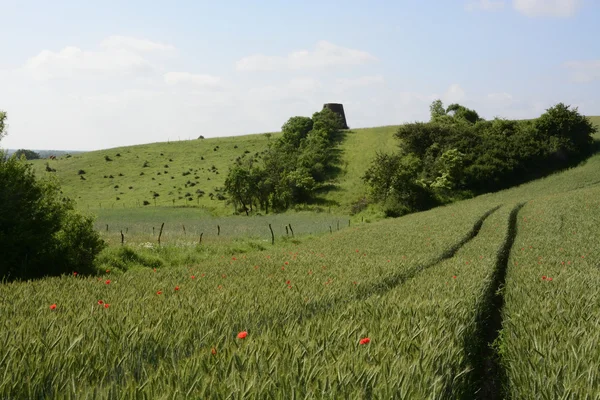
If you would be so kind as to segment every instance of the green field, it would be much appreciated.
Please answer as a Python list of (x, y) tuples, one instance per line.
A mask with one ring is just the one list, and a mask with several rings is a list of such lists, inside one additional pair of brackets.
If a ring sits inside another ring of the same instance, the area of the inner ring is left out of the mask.
[[(101, 209), (127, 209), (144, 207), (143, 201), (149, 202), (146, 208), (158, 206), (165, 207), (176, 207), (187, 206), (201, 208), (211, 215), (230, 215), (234, 212), (233, 207), (217, 199), (215, 189), (223, 186), (229, 167), (235, 159), (247, 153), (252, 154), (259, 153), (266, 148), (268, 141), (275, 139), (280, 135), (276, 133), (269, 139), (263, 134), (232, 137), (150, 144), (96, 151), (75, 155), (69, 158), (63, 156), (53, 160), (34, 160), (33, 164), (38, 174), (45, 175), (46, 162), (54, 169), (66, 195), (76, 200), (79, 210), (94, 212)], [(388, 150), (397, 147), (393, 135), (398, 127), (382, 127), (348, 131), (342, 145), (342, 172), (335, 183), (337, 189), (324, 194), (324, 199), (333, 205), (333, 211), (342, 214), (348, 214), (351, 204), (366, 193), (361, 178), (377, 151)], [(205, 194), (198, 199), (198, 190), (202, 190)], [(109, 157), (113, 161), (106, 161), (105, 156)], [(85, 171), (83, 175), (78, 174), (80, 170)], [(147, 160), (149, 166), (143, 167)], [(211, 199), (211, 192), (216, 196)]]
[[(372, 128), (349, 133), (344, 144), (345, 158), (351, 161), (339, 181), (340, 190), (326, 195), (341, 205), (330, 212), (291, 212), (279, 215), (221, 217), (228, 209), (220, 202), (200, 198), (200, 207), (160, 204), (143, 207), (94, 207), (94, 195), (76, 187), (79, 183), (100, 194), (104, 174), (135, 169), (135, 187), (170, 180), (169, 175), (139, 176), (141, 151), (174, 159), (169, 168), (180, 172), (174, 181), (185, 183), (181, 172), (195, 155), (191, 149), (186, 158), (159, 148), (213, 148), (216, 140), (158, 144), (92, 153), (53, 162), (60, 179), (66, 179), (66, 192), (81, 193), (81, 203), (100, 215), (96, 225), (110, 245), (98, 259), (106, 272), (100, 277), (67, 276), (0, 285), (0, 342), (0, 398), (346, 398), (473, 399), (600, 398), (598, 301), (600, 250), (600, 153), (574, 168), (514, 188), (395, 219), (371, 222), (345, 216), (344, 209), (364, 192), (358, 181), (372, 153), (393, 147), (393, 128)], [(221, 139), (219, 151), (231, 157), (253, 144), (258, 152), (266, 136)], [(211, 173), (211, 182), (224, 178), (227, 161), (212, 159), (221, 174)], [(157, 244), (158, 228), (166, 220), (161, 246)], [(77, 169), (86, 169), (85, 182), (78, 177)], [(272, 225), (276, 242), (272, 245), (268, 223)], [(92, 159), (105, 170), (96, 171)], [(295, 237), (284, 229), (292, 225)], [(122, 230), (126, 246), (120, 246)], [(106, 153), (115, 161), (103, 160)]]

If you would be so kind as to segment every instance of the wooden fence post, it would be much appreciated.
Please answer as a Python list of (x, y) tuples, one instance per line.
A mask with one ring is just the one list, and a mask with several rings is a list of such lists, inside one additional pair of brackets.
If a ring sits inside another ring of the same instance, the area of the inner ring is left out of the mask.
[(161, 238), (164, 226), (164, 221), (161, 226), (158, 238), (158, 243), (160, 247), (161, 242)]

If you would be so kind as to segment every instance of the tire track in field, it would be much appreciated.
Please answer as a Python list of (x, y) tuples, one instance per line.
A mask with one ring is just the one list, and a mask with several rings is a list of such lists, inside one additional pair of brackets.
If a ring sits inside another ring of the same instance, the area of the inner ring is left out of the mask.
[(502, 366), (497, 346), (497, 342), (502, 326), (502, 312), (504, 304), (504, 297), (503, 292), (509, 258), (517, 233), (517, 220), (519, 211), (527, 203), (519, 203), (514, 207), (509, 215), (507, 231), (505, 238), (497, 253), (495, 266), (490, 283), (484, 292), (482, 301), (476, 315), (477, 326), (472, 336), (465, 338), (465, 351), (470, 363), (474, 367), (473, 376), (474, 381), (473, 392), (468, 398), (472, 399), (493, 400), (505, 398), (507, 381), (506, 372)]
[(377, 294), (383, 294), (410, 279), (414, 277), (419, 273), (444, 261), (451, 258), (464, 246), (476, 237), (479, 233), (484, 222), (487, 218), (501, 207), (501, 204), (489, 210), (478, 219), (470, 231), (459, 241), (446, 250), (436, 258), (425, 264), (415, 266), (411, 268), (387, 277), (380, 281), (361, 288), (354, 299), (358, 300), (362, 300)]
[[(478, 218), (470, 231), (459, 241), (444, 251), (437, 257), (430, 261), (396, 273), (381, 280), (361, 287), (355, 295), (345, 299), (338, 298), (325, 302), (312, 303), (298, 314), (295, 323), (300, 323), (304, 321), (318, 316), (338, 307), (346, 305), (354, 301), (359, 301), (367, 299), (374, 295), (382, 295), (411, 279), (421, 272), (429, 268), (433, 267), (446, 260), (453, 257), (460, 249), (476, 237), (479, 233), (484, 222), (487, 218), (501, 207), (501, 204), (488, 211)], [(272, 324), (274, 320), (279, 321), (279, 318), (275, 317), (259, 322), (258, 327)]]

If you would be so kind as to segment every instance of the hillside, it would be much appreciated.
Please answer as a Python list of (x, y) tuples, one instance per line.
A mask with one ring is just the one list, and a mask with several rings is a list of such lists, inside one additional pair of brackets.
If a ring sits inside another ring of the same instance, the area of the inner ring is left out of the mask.
[[(599, 264), (600, 206), (600, 153), (580, 165), (527, 184), (396, 219), (357, 225), (317, 237), (240, 249), (218, 250), (218, 239), (203, 245), (179, 242), (161, 247), (146, 242), (110, 248), (112, 258), (104, 256), (106, 274), (103, 278), (71, 276), (0, 285), (0, 298), (4, 298), (4, 324), (12, 328), (0, 331), (0, 339), (6, 346), (4, 370), (0, 369), (0, 398), (52, 396), (65, 390), (78, 397), (127, 393), (152, 397), (234, 397), (239, 393), (258, 398), (295, 391), (300, 397), (361, 398), (367, 395), (379, 398), (595, 398), (600, 396), (598, 368), (600, 331), (597, 301), (600, 288)], [(118, 261), (128, 259), (147, 266), (120, 271)]]
[[(223, 186), (229, 167), (233, 161), (247, 152), (254, 154), (266, 148), (268, 141), (278, 137), (277, 132), (269, 140), (264, 134), (140, 145), (89, 152), (68, 157), (62, 156), (55, 160), (37, 160), (32, 163), (39, 174), (45, 174), (46, 163), (55, 170), (65, 193), (76, 200), (79, 208), (83, 210), (92, 210), (111, 208), (131, 208), (141, 206), (145, 200), (152, 206), (201, 206), (216, 215), (228, 215), (234, 210), (217, 199), (215, 188)], [(325, 199), (344, 210), (365, 192), (361, 177), (376, 152), (395, 147), (395, 141), (393, 137), (396, 127), (386, 127), (349, 130), (341, 147), (343, 154), (342, 173), (338, 178), (338, 189), (325, 194)], [(202, 190), (205, 194), (198, 199), (198, 190)], [(105, 156), (109, 157), (113, 161), (106, 161)], [(83, 175), (77, 174), (81, 170), (85, 171)], [(211, 201), (210, 193), (216, 196)], [(159, 196), (154, 198), (154, 192)]]
[[(55, 160), (37, 160), (32, 162), (39, 173), (44, 174), (46, 162), (55, 170), (66, 194), (75, 199), (80, 209), (93, 211), (99, 209), (141, 207), (146, 200), (152, 206), (201, 206), (214, 215), (230, 215), (233, 210), (222, 201), (218, 200), (215, 188), (222, 187), (229, 167), (234, 160), (247, 152), (253, 154), (262, 151), (267, 145), (269, 138), (263, 134), (150, 144), (109, 149), (78, 154), (66, 159), (65, 155)], [(365, 194), (365, 188), (361, 178), (377, 151), (389, 151), (395, 149), (397, 142), (394, 136), (398, 126), (383, 127), (349, 130), (342, 144), (342, 173), (338, 176), (335, 189), (322, 195), (325, 200), (341, 213), (348, 213), (352, 204)], [(600, 127), (600, 117), (589, 118)], [(205, 192), (199, 199), (199, 190)], [(81, 170), (85, 171), (83, 175), (77, 174)], [(276, 132), (270, 139), (278, 137)], [(106, 156), (113, 161), (105, 161)]]

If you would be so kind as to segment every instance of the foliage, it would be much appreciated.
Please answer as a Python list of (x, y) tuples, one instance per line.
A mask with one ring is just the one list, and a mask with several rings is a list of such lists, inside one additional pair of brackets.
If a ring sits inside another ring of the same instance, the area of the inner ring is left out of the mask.
[(292, 117), (282, 126), (282, 136), (277, 140), (270, 143), (262, 159), (255, 157), (244, 158), (245, 154), (236, 161), (235, 165), (230, 168), (224, 187), (238, 208), (247, 214), (255, 208), (269, 212), (268, 210), (283, 211), (297, 204), (312, 202), (315, 192), (330, 176), (336, 159), (332, 151), (336, 145), (337, 136), (343, 124), (340, 116), (328, 109), (324, 110), (313, 114), (312, 119), (307, 117)]
[(0, 140), (5, 136), (6, 132), (6, 120), (7, 116), (5, 111), (0, 110)]
[(40, 154), (31, 150), (22, 149), (18, 149), (14, 154), (17, 158), (21, 158), (21, 156), (23, 156), (28, 160), (32, 160), (41, 159)]
[(373, 199), (382, 203), (386, 214), (395, 215), (427, 209), (437, 204), (442, 204), (474, 195), (502, 189), (540, 177), (562, 168), (574, 165), (593, 151), (592, 136), (597, 130), (586, 117), (562, 103), (549, 109), (536, 121), (513, 121), (496, 118), (492, 121), (484, 121), (475, 111), (454, 103), (444, 110), (441, 101), (437, 100), (431, 104), (431, 121), (427, 123), (414, 123), (401, 126), (396, 133), (401, 149), (395, 154), (375, 157), (363, 178), (368, 185)]
[(2, 155), (0, 159), (0, 254), (0, 279), (25, 279), (73, 272), (86, 273), (94, 272), (94, 258), (105, 245), (93, 228), (93, 220), (73, 212), (73, 203), (62, 196), (59, 185), (53, 180), (38, 181), (30, 165), (14, 157), (7, 158)]

